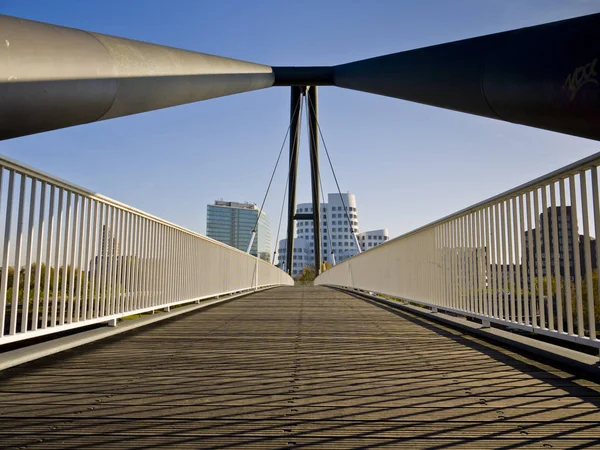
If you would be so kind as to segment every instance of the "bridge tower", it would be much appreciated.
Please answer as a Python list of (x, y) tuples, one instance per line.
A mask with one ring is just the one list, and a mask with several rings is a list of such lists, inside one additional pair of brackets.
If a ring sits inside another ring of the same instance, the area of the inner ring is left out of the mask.
[[(313, 220), (314, 245), (314, 262), (316, 275), (320, 275), (321, 261), (321, 238), (320, 215), (320, 193), (318, 132), (318, 95), (317, 86), (291, 86), (290, 115), (289, 167), (288, 202), (288, 215), (286, 265), (287, 272), (292, 275), (294, 240), (294, 225), (296, 220)], [(300, 106), (304, 97), (308, 97), (307, 107), (310, 148), (311, 181), (312, 199), (312, 213), (302, 214), (296, 213), (296, 190), (300, 129)]]

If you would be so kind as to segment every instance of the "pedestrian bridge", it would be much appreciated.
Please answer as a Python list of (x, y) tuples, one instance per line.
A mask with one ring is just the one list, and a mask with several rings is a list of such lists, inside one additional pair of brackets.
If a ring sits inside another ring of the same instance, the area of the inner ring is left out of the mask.
[[(600, 315), (600, 214), (599, 175), (600, 157), (598, 153), (443, 218), (333, 266), (318, 276), (312, 286), (294, 285), (294, 280), (276, 266), (165, 220), (4, 157), (0, 157), (0, 435), (6, 448), (379, 448), (600, 448), (600, 368), (598, 363)], [(596, 66), (600, 43), (599, 14), (332, 67), (276, 68), (0, 16), (0, 33), (6, 44), (0, 48), (0, 140), (271, 86), (292, 86), (288, 243), (293, 240), (297, 154), (302, 95), (309, 98), (313, 205), (319, 205), (316, 85), (331, 85), (370, 92), (599, 140), (600, 100)], [(320, 230), (317, 207), (314, 230)]]
[(0, 375), (0, 432), (5, 448), (304, 448), (589, 448), (600, 446), (600, 385), (535, 360), (409, 312), (397, 310), (329, 288), (296, 286), (275, 288), (246, 296), (200, 312), (194, 312), (7, 370)]

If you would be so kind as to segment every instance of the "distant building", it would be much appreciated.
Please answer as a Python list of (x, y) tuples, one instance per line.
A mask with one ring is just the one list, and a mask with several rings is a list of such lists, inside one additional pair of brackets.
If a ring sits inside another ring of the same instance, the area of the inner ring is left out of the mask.
[[(382, 229), (360, 233), (358, 215), (355, 196), (349, 193), (344, 194), (332, 193), (328, 195), (328, 202), (320, 204), (321, 224), (321, 260), (332, 264), (334, 254), (336, 264), (358, 253), (357, 241), (362, 251), (371, 249), (389, 240), (388, 229)], [(293, 259), (292, 276), (296, 276), (300, 274), (305, 266), (314, 265), (314, 232), (312, 220), (298, 220), (296, 224)], [(285, 265), (287, 250), (287, 239), (279, 240), (278, 255), (279, 267), (285, 270)], [(297, 204), (296, 214), (303, 214), (312, 213), (312, 203)], [(356, 234), (357, 240), (353, 237), (353, 229)]]
[(123, 256), (121, 254), (120, 244), (117, 238), (113, 234), (111, 228), (103, 224), (100, 236), (100, 253), (92, 258), (91, 263), (94, 272), (98, 273), (99, 270), (108, 270), (111, 264), (117, 264), (117, 269)]
[[(557, 230), (554, 229), (552, 221), (552, 207), (548, 208), (545, 213), (540, 214), (539, 223), (539, 229), (534, 228), (525, 232), (525, 237), (523, 253), (528, 256), (528, 262), (533, 260), (534, 276), (539, 276), (538, 263), (538, 254), (536, 245), (537, 237), (537, 233), (541, 231), (540, 238), (542, 276), (545, 277), (548, 273), (555, 277), (558, 272), (562, 278), (565, 278), (567, 264), (569, 269), (569, 276), (572, 282), (575, 280), (575, 267), (574, 244), (579, 246), (580, 264), (582, 277), (586, 271), (584, 259), (584, 235), (575, 234), (578, 242), (573, 243), (574, 237), (572, 231), (572, 211), (571, 206), (565, 206), (566, 229), (563, 229), (562, 222), (562, 209), (559, 205), (556, 209), (557, 223)], [(548, 238), (550, 260), (549, 265), (546, 260), (546, 251), (544, 235), (544, 214), (547, 214)], [(590, 238), (591, 259), (592, 263), (592, 271), (597, 268), (596, 250), (595, 239)], [(557, 240), (559, 257), (559, 265), (558, 270), (555, 266), (554, 250), (555, 240)], [(563, 245), (566, 240), (568, 255), (565, 255)], [(528, 263), (526, 268), (529, 278), (531, 278), (530, 268)], [(532, 254), (529, 253), (529, 243), (531, 239)]]
[(110, 227), (103, 225), (102, 229), (101, 240), (101, 249), (100, 256), (116, 256), (120, 254), (120, 243), (113, 234)]
[[(218, 200), (212, 205), (207, 205), (207, 236), (225, 244), (246, 252), (251, 238), (252, 232), (259, 214), (259, 210), (256, 204), (234, 202)], [(250, 251), (251, 254), (270, 262), (271, 252), (271, 239), (269, 218), (263, 210), (258, 222), (257, 233)]]

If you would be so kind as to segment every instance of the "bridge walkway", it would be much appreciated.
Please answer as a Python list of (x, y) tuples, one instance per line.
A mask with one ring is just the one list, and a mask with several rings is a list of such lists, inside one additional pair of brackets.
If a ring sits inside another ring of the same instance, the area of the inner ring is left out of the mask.
[(396, 312), (340, 292), (316, 286), (266, 290), (210, 309), (184, 315), (0, 373), (0, 447), (36, 449), (129, 448), (366, 448), (592, 448), (600, 445), (600, 385), (458, 332), (402, 312)]

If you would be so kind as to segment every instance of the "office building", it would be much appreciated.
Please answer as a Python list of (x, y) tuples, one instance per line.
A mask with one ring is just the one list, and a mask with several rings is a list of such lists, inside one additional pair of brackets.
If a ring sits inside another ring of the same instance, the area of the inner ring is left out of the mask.
[[(387, 229), (374, 230), (361, 233), (355, 195), (348, 193), (342, 194), (332, 193), (328, 195), (328, 202), (320, 204), (321, 236), (321, 260), (330, 264), (341, 262), (358, 253), (357, 242), (362, 252), (371, 249), (390, 240)], [(305, 266), (314, 265), (314, 232), (312, 220), (298, 220), (295, 225), (295, 231), (292, 276), (296, 276), (300, 274)], [(279, 266), (285, 270), (285, 264), (287, 249), (287, 239), (279, 240), (278, 253)], [(296, 214), (307, 214), (312, 213), (312, 203), (297, 204)], [(353, 231), (357, 235), (353, 237)]]
[[(576, 242), (574, 243), (574, 234), (572, 231), (572, 210), (571, 206), (565, 206), (566, 229), (563, 229), (563, 223), (562, 216), (563, 208), (560, 207), (556, 208), (557, 224), (557, 230), (554, 230), (552, 218), (552, 207), (547, 208), (545, 213), (547, 217), (544, 219), (544, 213), (540, 214), (539, 219), (541, 258), (541, 270), (544, 277), (549, 273), (554, 276), (559, 272), (563, 279), (566, 273), (566, 268), (568, 264), (570, 281), (575, 281), (575, 267), (574, 244), (578, 246), (581, 275), (585, 275), (584, 246), (584, 235), (580, 235), (576, 230), (575, 235)], [(528, 261), (533, 260), (534, 276), (539, 276), (538, 264), (537, 239), (538, 229), (534, 228), (531, 230), (525, 231), (524, 254), (528, 255)], [(596, 240), (590, 237), (590, 243), (592, 270), (597, 269), (596, 258)], [(548, 239), (550, 259), (549, 265), (546, 260), (546, 243), (544, 237), (544, 220), (547, 221), (548, 231)], [(556, 238), (558, 242), (559, 265), (558, 270), (555, 266), (554, 249)], [(563, 246), (565, 241), (567, 242), (567, 248), (568, 254), (565, 255)], [(526, 267), (529, 278), (531, 278), (529, 262)], [(529, 243), (530, 239), (533, 251), (531, 255), (529, 252)]]
[[(207, 205), (207, 236), (225, 244), (246, 252), (259, 214), (259, 210), (256, 204), (217, 200), (213, 205)], [(258, 221), (257, 232), (250, 251), (251, 254), (270, 262), (271, 252), (271, 239), (269, 218), (263, 210)]]

